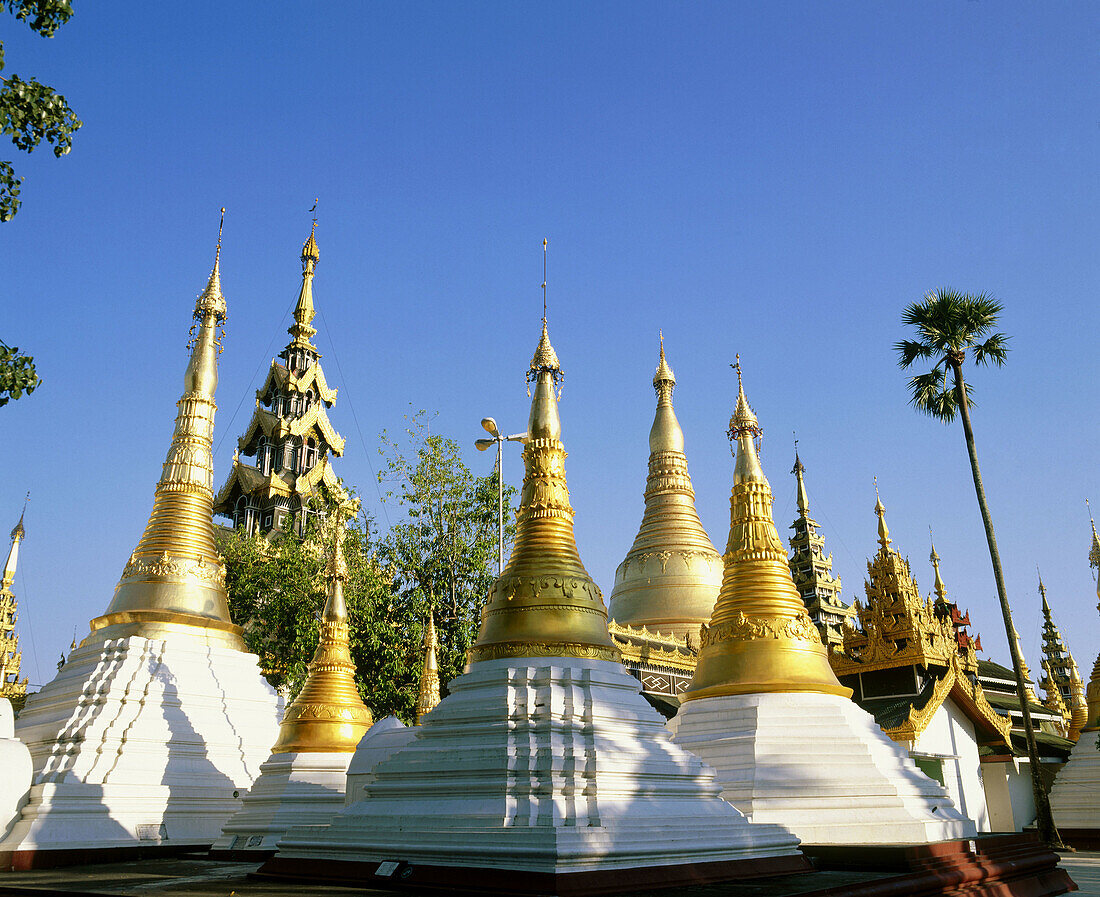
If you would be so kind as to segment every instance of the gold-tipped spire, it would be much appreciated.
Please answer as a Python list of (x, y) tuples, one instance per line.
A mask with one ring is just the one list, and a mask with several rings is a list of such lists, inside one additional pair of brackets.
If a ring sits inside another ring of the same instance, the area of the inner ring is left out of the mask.
[(1020, 659), (1021, 669), (1025, 683), (1025, 694), (1028, 701), (1033, 704), (1039, 704), (1037, 696), (1033, 689), (1031, 682), (1032, 678), (1030, 670), (1025, 659), (1019, 634), (1013, 625), (1012, 632)]
[(339, 518), (333, 527), (333, 544), (326, 571), (327, 595), (322, 615), (318, 644), (301, 691), (286, 711), (272, 753), (305, 752), (353, 752), (372, 722), (372, 715), (360, 697), (355, 680), (355, 666), (350, 653), (347, 611), (343, 590), (348, 573), (342, 543), (345, 532), (343, 520)]
[(755, 440), (762, 432), (744, 393), (738, 357), (739, 400), (728, 432), (735, 449), (734, 483), (731, 498), (731, 526), (726, 550), (723, 582), (709, 626), (703, 627), (699, 657), (692, 684), (681, 699), (690, 700), (714, 696), (768, 692), (818, 692), (851, 697), (851, 690), (842, 686), (832, 671), (826, 649), (794, 584), (772, 514), (772, 490), (760, 466)]
[(232, 647), (245, 650), (239, 627), (231, 622), (227, 602), (224, 565), (214, 543), (212, 513), (212, 437), (216, 407), (217, 361), (220, 339), (215, 330), (225, 321), (226, 305), (220, 286), (221, 227), (212, 273), (194, 308), (195, 332), (171, 444), (155, 492), (153, 509), (144, 533), (124, 569), (113, 598), (105, 614), (91, 621), (92, 638), (100, 640), (138, 634), (151, 637), (182, 627), (202, 629), (208, 638), (216, 638)]
[(317, 331), (310, 325), (316, 314), (312, 294), (312, 283), (319, 257), (319, 252), (315, 237), (317, 219), (314, 217), (310, 235), (303, 247), (301, 255), (303, 277), (299, 295), (293, 314), (294, 322), (288, 329), (288, 333), (293, 337), (294, 341), (312, 347), (310, 341)]
[(420, 677), (418, 696), (415, 713), (417, 726), (421, 723), (423, 717), (436, 707), (441, 702), (437, 652), (438, 643), (434, 622), (434, 613), (430, 608), (424, 639), (424, 660)]
[(942, 578), (939, 565), (940, 559), (933, 542), (931, 548), (930, 561), (934, 570), (934, 592), (938, 602), (946, 602), (947, 598), (946, 588)]
[[(1087, 712), (1087, 722), (1082, 731), (1094, 731), (1100, 728), (1100, 655), (1097, 656), (1086, 690)], [(1095, 522), (1091, 513), (1091, 508), (1086, 498), (1086, 506), (1089, 510), (1092, 539), (1088, 557), (1090, 568), (1097, 568), (1097, 585), (1098, 611), (1100, 611), (1100, 538), (1097, 533)]]
[(10, 533), (11, 546), (3, 569), (2, 580), (0, 580), (0, 591), (9, 592), (13, 584), (17, 568), (19, 549), (21, 543), (25, 536), (24, 520), (26, 503), (24, 503), (24, 508), (16, 525)]
[(1065, 734), (1068, 730), (1066, 721), (1070, 716), (1070, 712), (1066, 706), (1057, 683), (1047, 661), (1043, 659), (1042, 664), (1045, 675), (1045, 697), (1044, 706), (1053, 713), (1059, 715), (1061, 722), (1061, 733)]
[(891, 542), (889, 531), (885, 518), (885, 508), (882, 502), (877, 485), (877, 475), (874, 480), (876, 495), (876, 503), (874, 511), (877, 516), (879, 521), (878, 525), (879, 543), (883, 550), (888, 550)]
[(791, 471), (796, 477), (796, 505), (801, 518), (808, 518), (809, 514), (808, 500), (804, 480), (805, 467), (801, 461), (798, 452), (798, 441), (796, 437), (794, 441), (795, 447), (795, 462)]
[(672, 395), (675, 379), (665, 357), (662, 337), (658, 366), (653, 382), (658, 402), (649, 438), (650, 451), (643, 518), (632, 547), (616, 571), (609, 603), (609, 616), (618, 624), (696, 639), (701, 625), (709, 620), (722, 578), (722, 562), (698, 517), (684, 446), (684, 437), (673, 408)]
[(544, 317), (540, 342), (527, 377), (536, 382), (523, 454), (525, 474), (518, 512), (515, 545), (507, 566), (491, 588), (482, 612), (479, 636), (467, 655), (470, 663), (500, 658), (563, 656), (617, 660), (621, 657), (607, 631), (607, 614), (601, 592), (583, 566), (576, 548), (565, 470), (566, 453), (560, 439), (561, 427), (555, 390), (561, 375), (557, 356), (550, 343)]

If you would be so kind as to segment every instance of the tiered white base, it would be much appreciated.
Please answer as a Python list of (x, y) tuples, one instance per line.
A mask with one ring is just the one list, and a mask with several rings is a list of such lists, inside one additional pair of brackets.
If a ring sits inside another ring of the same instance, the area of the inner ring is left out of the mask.
[(416, 737), (414, 728), (406, 727), (396, 716), (389, 716), (373, 724), (364, 735), (357, 746), (347, 770), (345, 806), (365, 797), (364, 788), (374, 780), (373, 770), (377, 764), (405, 746)]
[(291, 826), (319, 824), (327, 821), (344, 806), (347, 767), (353, 755), (349, 752), (273, 753), (260, 768), (260, 774), (246, 795), (240, 808), (224, 826), (212, 850), (269, 854), (274, 852), (278, 841)]
[(257, 656), (207, 642), (198, 628), (194, 633), (172, 633), (168, 640), (134, 636), (78, 647), (53, 681), (30, 698), (16, 725), (16, 733), (31, 750), (35, 773), (30, 799), (14, 829), (0, 844), (0, 855), (63, 850), (73, 852), (124, 847), (210, 845), (226, 820), (240, 805), (239, 798), (251, 785), (276, 738), (282, 702), (260, 674)]
[(6, 698), (0, 698), (0, 792), (0, 840), (6, 835), (19, 817), (20, 811), (27, 801), (33, 770), (29, 751), (23, 743), (14, 737), (14, 716), (11, 702)]
[(848, 698), (815, 693), (767, 693), (687, 700), (668, 725), (677, 744), (691, 751), (717, 770), (723, 796), (754, 822), (773, 822), (787, 827), (806, 844), (858, 844), (923, 843), (974, 836), (976, 825), (957, 810), (944, 788), (918, 770), (904, 748), (885, 735), (871, 716)]
[(479, 662), (449, 685), (450, 695), (427, 716), (410, 744), (376, 766), (364, 799), (351, 804), (326, 826), (293, 829), (281, 840), (278, 854), (265, 870), (293, 869), (297, 857), (315, 867), (329, 860), (400, 861), (434, 867), (470, 867), (554, 874), (690, 864), (797, 855), (797, 840), (777, 826), (751, 824), (720, 797), (713, 771), (671, 743), (661, 718), (640, 695), (640, 684), (615, 662), (566, 658), (521, 658)]
[[(1096, 833), (1087, 840), (1100, 840), (1100, 750), (1098, 746), (1100, 732), (1094, 730), (1082, 732), (1066, 763), (1058, 773), (1049, 795), (1049, 799), (1055, 824), (1061, 830), (1088, 830)], [(1070, 838), (1071, 843), (1076, 839)]]

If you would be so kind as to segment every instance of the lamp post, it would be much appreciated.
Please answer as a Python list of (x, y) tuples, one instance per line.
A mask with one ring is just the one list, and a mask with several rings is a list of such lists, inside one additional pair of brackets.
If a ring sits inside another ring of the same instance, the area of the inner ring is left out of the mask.
[(484, 429), (490, 434), (492, 438), (484, 438), (476, 440), (475, 445), (479, 451), (484, 451), (495, 444), (497, 448), (498, 496), (498, 577), (502, 574), (503, 568), (503, 497), (502, 446), (505, 441), (525, 442), (527, 438), (527, 433), (505, 436), (499, 432), (496, 422), (493, 418), (485, 418), (481, 422)]

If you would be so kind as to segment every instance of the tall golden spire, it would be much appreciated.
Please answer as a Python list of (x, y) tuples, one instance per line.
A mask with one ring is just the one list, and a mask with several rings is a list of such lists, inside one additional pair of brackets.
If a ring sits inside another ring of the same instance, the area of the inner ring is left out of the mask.
[(934, 592), (938, 602), (946, 602), (947, 598), (946, 588), (942, 578), (939, 565), (940, 559), (933, 542), (931, 546), (931, 553), (929, 558), (934, 570)]
[(424, 661), (421, 672), (416, 710), (416, 725), (420, 724), (423, 717), (440, 703), (440, 682), (438, 669), (437, 650), (438, 642), (434, 622), (434, 612), (429, 608), (429, 615), (424, 638)]
[(1025, 659), (1018, 632), (1013, 624), (1012, 634), (1016, 644), (1018, 655), (1020, 658), (1022, 675), (1025, 682), (1025, 694), (1030, 703), (1035, 704), (1039, 703), (1037, 696), (1031, 684), (1032, 676)]
[(726, 550), (723, 582), (709, 626), (703, 628), (699, 657), (693, 681), (683, 700), (723, 695), (805, 691), (850, 696), (851, 690), (840, 685), (829, 664), (827, 651), (797, 591), (772, 516), (772, 492), (758, 460), (756, 441), (763, 433), (744, 393), (738, 358), (738, 399), (727, 436), (736, 447), (731, 508), (731, 526)]
[(345, 532), (342, 519), (338, 519), (333, 527), (333, 545), (326, 571), (327, 596), (322, 615), (318, 644), (301, 691), (286, 711), (272, 753), (303, 752), (353, 752), (372, 722), (372, 715), (360, 697), (355, 680), (355, 666), (350, 654), (347, 612), (343, 589), (348, 573), (342, 543)]
[(1074, 741), (1078, 740), (1088, 721), (1089, 713), (1084, 686), (1075, 660), (1071, 657), (1069, 658), (1070, 670), (1069, 684), (1070, 688), (1069, 719), (1069, 730), (1067, 737)]
[(791, 472), (796, 475), (796, 506), (801, 517), (808, 518), (809, 514), (808, 500), (804, 480), (805, 467), (801, 461), (797, 449), (797, 440), (795, 440), (795, 451), (796, 453), (795, 462)]
[(695, 497), (684, 452), (684, 438), (671, 401), (676, 379), (665, 357), (662, 334), (658, 365), (652, 382), (658, 399), (649, 439), (650, 450), (643, 519), (631, 548), (617, 569), (609, 604), (609, 616), (618, 624), (648, 629), (697, 642), (700, 626), (709, 620), (721, 581), (721, 560), (702, 525), (695, 506)]
[(508, 657), (563, 656), (620, 660), (620, 654), (607, 632), (607, 611), (600, 591), (585, 569), (578, 555), (573, 530), (573, 511), (569, 499), (556, 391), (563, 376), (558, 358), (550, 342), (544, 311), (540, 340), (527, 374), (528, 383), (535, 382), (524, 453), (525, 475), (517, 517), (515, 547), (504, 571), (491, 588), (482, 612), (479, 636), (467, 655), (469, 663)]
[[(1082, 731), (1094, 731), (1100, 728), (1100, 654), (1096, 660), (1086, 689), (1087, 711), (1087, 722)], [(1098, 611), (1100, 611), (1100, 542), (1090, 508), (1090, 520), (1092, 536), (1092, 540), (1088, 557), (1090, 568), (1097, 568), (1097, 585)]]
[(126, 565), (106, 614), (91, 621), (92, 638), (99, 640), (137, 634), (151, 636), (183, 627), (198, 627), (232, 647), (244, 650), (239, 628), (230, 621), (225, 586), (225, 569), (214, 542), (212, 515), (212, 444), (220, 337), (216, 332), (226, 319), (226, 304), (220, 282), (221, 226), (214, 263), (207, 285), (195, 303), (190, 358), (184, 376), (184, 392), (179, 401), (174, 433), (155, 492), (153, 509), (144, 533)]
[(878, 525), (879, 543), (884, 551), (888, 551), (891, 541), (887, 524), (886, 525), (885, 514), (886, 509), (881, 501), (877, 485), (877, 477), (875, 477), (876, 504), (874, 509), (879, 521)]
[(21, 652), (19, 648), (19, 637), (14, 630), (18, 619), (16, 598), (12, 590), (16, 574), (20, 544), (25, 536), (24, 521), (26, 502), (24, 510), (10, 535), (11, 544), (0, 581), (0, 698), (9, 698), (17, 712), (21, 710), (26, 700), (28, 678), (18, 679), (21, 668)]
[(1066, 706), (1048, 663), (1045, 657), (1041, 663), (1045, 673), (1046, 693), (1044, 705), (1047, 709), (1061, 718), (1062, 730), (1063, 735), (1068, 729), (1067, 720), (1071, 713)]
[(25, 536), (24, 520), (25, 512), (25, 504), (24, 509), (16, 525), (10, 533), (11, 544), (0, 583), (0, 591), (8, 593), (13, 585), (17, 567), (19, 550), (21, 542)]
[(319, 260), (319, 252), (315, 238), (317, 218), (314, 218), (310, 236), (304, 245), (301, 255), (303, 277), (299, 296), (293, 314), (294, 322), (288, 329), (288, 333), (293, 337), (295, 342), (311, 345), (310, 341), (317, 331), (311, 325), (315, 312), (312, 293), (312, 283), (316, 266)]

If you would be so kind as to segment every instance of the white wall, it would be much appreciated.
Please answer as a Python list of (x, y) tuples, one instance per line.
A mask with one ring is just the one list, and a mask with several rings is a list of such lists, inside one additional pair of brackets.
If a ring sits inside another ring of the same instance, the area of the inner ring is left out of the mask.
[(939, 757), (943, 759), (944, 784), (959, 810), (974, 821), (979, 831), (991, 831), (974, 726), (950, 696), (935, 713), (929, 725), (917, 740), (912, 750), (913, 754)]

